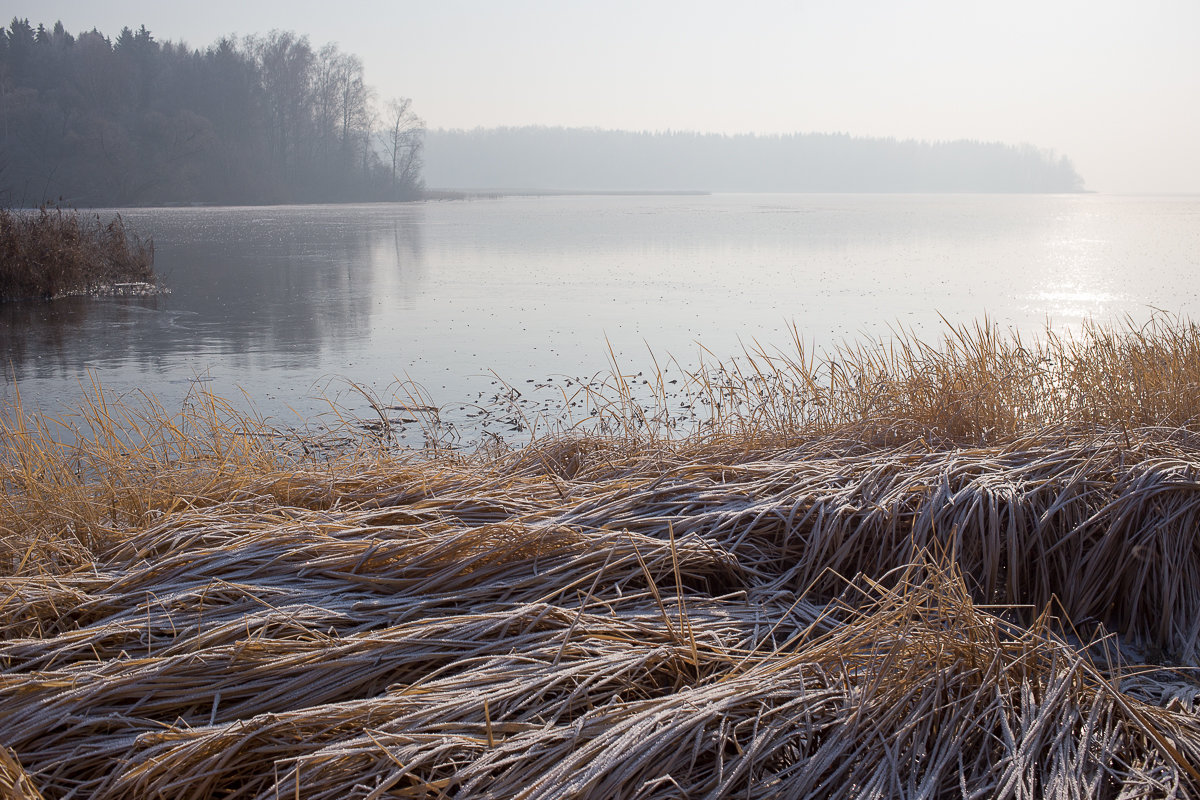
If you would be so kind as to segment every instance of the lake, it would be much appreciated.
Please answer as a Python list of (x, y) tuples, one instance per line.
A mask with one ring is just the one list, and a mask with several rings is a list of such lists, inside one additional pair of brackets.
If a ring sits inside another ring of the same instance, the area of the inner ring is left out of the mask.
[(173, 410), (198, 386), (284, 422), (326, 411), (331, 399), (356, 414), (371, 410), (351, 382), (373, 394), (441, 408), (448, 419), (465, 419), (473, 407), (513, 388), (554, 393), (608, 369), (613, 357), (625, 373), (656, 369), (672, 357), (683, 366), (730, 357), (752, 342), (787, 348), (793, 327), (812, 348), (887, 337), (899, 326), (932, 340), (945, 329), (941, 317), (960, 324), (987, 318), (1004, 330), (1076, 329), (1085, 318), (1146, 320), (1155, 308), (1195, 317), (1200, 283), (1200, 197), (1132, 197), (1089, 195), (715, 195), (512, 197), (408, 204), (119, 210), (134, 229), (156, 241), (156, 269), (173, 294), (150, 298), (81, 299), (0, 305), (0, 334), (6, 367), (0, 400), (10, 402), (18, 388), (24, 404), (56, 412), (72, 404), (94, 380), (115, 396), (148, 391)]

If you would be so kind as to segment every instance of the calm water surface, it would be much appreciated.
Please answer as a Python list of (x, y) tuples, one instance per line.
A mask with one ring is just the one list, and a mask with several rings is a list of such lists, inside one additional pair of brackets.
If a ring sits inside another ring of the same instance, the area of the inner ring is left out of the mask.
[(438, 405), (486, 398), (498, 376), (514, 385), (589, 376), (608, 367), (610, 345), (622, 369), (649, 368), (649, 351), (694, 365), (701, 344), (719, 358), (739, 353), (744, 342), (786, 346), (791, 324), (817, 349), (848, 340), (886, 337), (899, 325), (932, 339), (945, 327), (938, 315), (955, 322), (990, 321), (1025, 332), (1077, 326), (1083, 319), (1148, 318), (1154, 308), (1196, 317), (1200, 287), (1200, 197), (840, 195), (718, 195), (710, 196), (513, 198), (389, 205), (122, 210), (127, 220), (157, 243), (156, 269), (174, 293), (160, 298), (81, 300), (0, 306), (0, 341), (6, 366), (0, 400), (10, 400), (18, 387), (25, 405), (57, 411), (75, 401), (93, 378), (113, 393), (145, 390), (174, 408), (198, 385), (280, 418), (328, 409), (324, 396), (356, 405), (346, 379), (382, 394), (396, 391), (396, 381), (413, 381)]

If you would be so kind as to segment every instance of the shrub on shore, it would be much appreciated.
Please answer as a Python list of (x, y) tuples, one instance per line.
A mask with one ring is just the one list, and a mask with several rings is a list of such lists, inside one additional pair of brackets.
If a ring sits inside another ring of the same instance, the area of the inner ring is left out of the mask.
[(324, 453), (208, 396), (175, 414), (110, 402), (97, 390), (62, 438), (54, 420), (8, 408), (0, 434), (0, 743), (14, 752), (8, 770), (49, 797), (401, 797), (526, 798), (687, 797), (1193, 797), (1200, 788), (1200, 718), (1193, 667), (1200, 659), (1200, 420), (1193, 409), (1200, 348), (1193, 326), (1164, 321), (1129, 330), (1089, 329), (1079, 341), (1017, 345), (982, 328), (954, 333), (951, 344), (839, 356), (835, 382), (827, 365), (777, 362), (769, 373), (797, 391), (765, 408), (756, 382), (694, 378), (725, 398), (707, 432), (673, 440), (630, 418), (619, 434), (566, 431), (508, 451), (396, 453), (364, 440), (358, 450)]
[(0, 301), (33, 298), (49, 298), (109, 291), (117, 284), (151, 284), (155, 282), (153, 244), (128, 229), (119, 214), (106, 224), (96, 215), (86, 217), (74, 212), (43, 207), (33, 213), (0, 208)]

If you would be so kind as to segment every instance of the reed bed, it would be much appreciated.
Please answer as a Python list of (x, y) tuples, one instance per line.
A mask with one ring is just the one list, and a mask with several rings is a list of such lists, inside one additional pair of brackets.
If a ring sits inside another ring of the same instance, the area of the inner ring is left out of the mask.
[(29, 798), (398, 798), (1193, 797), (1200, 793), (1200, 547), (1196, 542), (1200, 457), (1193, 377), (1200, 368), (1200, 337), (1187, 322), (1157, 319), (1149, 327), (1088, 328), (1081, 337), (1024, 344), (983, 327), (955, 330), (937, 347), (902, 338), (888, 350), (846, 349), (825, 360), (751, 353), (737, 365), (690, 376), (712, 412), (699, 429), (680, 436), (616, 374), (591, 427), (548, 433), (523, 446), (402, 452), (371, 436), (334, 451), (201, 395), (179, 412), (109, 400), (97, 386), (76, 416), (54, 420), (10, 408), (1, 427), (0, 793)]
[(157, 291), (157, 282), (153, 268), (154, 244), (128, 229), (119, 214), (106, 224), (97, 216), (91, 217), (43, 206), (35, 214), (0, 208), (0, 301), (117, 292), (122, 287), (141, 293)]

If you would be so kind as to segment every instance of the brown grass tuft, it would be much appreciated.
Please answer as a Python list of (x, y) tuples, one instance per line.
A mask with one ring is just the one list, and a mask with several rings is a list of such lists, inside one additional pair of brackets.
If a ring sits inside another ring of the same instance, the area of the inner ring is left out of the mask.
[(1193, 668), (1200, 659), (1200, 441), (1192, 382), (1200, 363), (1192, 326), (1159, 319), (1146, 328), (1088, 329), (1083, 338), (1023, 344), (984, 327), (957, 331), (937, 348), (904, 339), (885, 350), (851, 349), (826, 362), (772, 359), (692, 376), (694, 389), (722, 402), (699, 431), (681, 437), (627, 392), (613, 396), (596, 428), (561, 432), (508, 451), (391, 453), (375, 439), (335, 454), (203, 395), (177, 414), (110, 401), (97, 388), (75, 416), (53, 421), (10, 408), (0, 433), (4, 576), (0, 580), (0, 743), (20, 758), (0, 760), (0, 782), (27, 778), (47, 797), (532, 797), (1190, 797), (1200, 791), (1200, 686)]
[(35, 298), (51, 298), (109, 290), (115, 285), (124, 283), (155, 284), (153, 243), (128, 230), (119, 214), (106, 224), (97, 216), (89, 218), (59, 209), (49, 209), (43, 206), (34, 214), (0, 208), (0, 301)]

